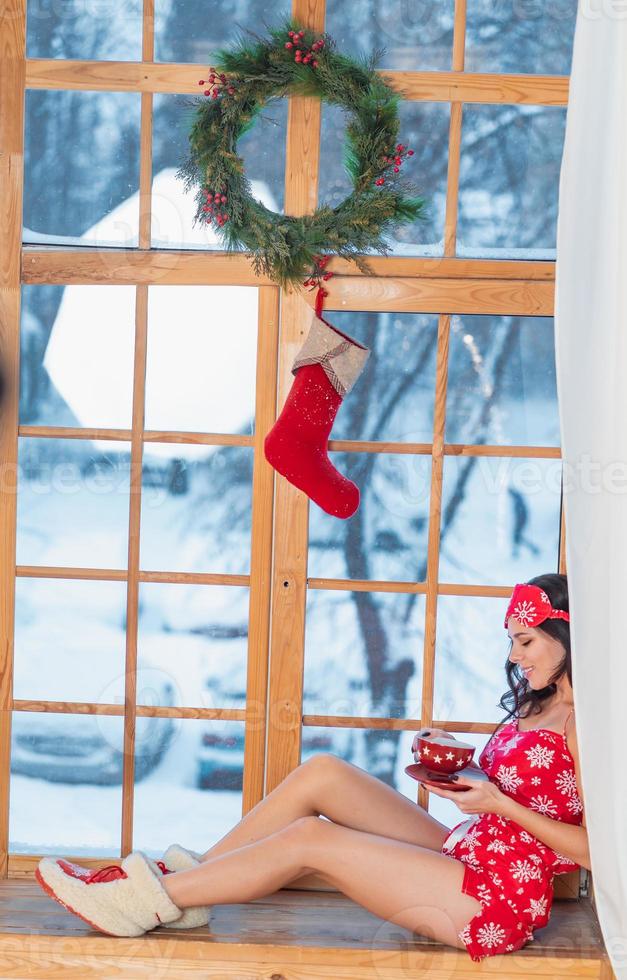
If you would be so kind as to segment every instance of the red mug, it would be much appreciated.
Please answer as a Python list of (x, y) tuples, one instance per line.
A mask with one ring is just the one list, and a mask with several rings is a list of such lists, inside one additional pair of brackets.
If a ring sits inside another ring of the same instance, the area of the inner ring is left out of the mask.
[(428, 771), (450, 774), (461, 770), (471, 762), (475, 751), (475, 746), (448, 737), (438, 736), (427, 736), (417, 733), (412, 743), (412, 752), (417, 756), (416, 761), (421, 763)]

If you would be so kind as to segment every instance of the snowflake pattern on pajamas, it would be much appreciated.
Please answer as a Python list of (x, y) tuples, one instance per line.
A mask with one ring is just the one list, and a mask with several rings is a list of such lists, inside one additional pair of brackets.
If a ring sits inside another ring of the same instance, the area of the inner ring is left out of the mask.
[(478, 937), (482, 945), (488, 947), (497, 946), (502, 943), (506, 935), (506, 932), (494, 922), (489, 923), (478, 930)]
[(530, 913), (534, 920), (539, 917), (544, 917), (547, 912), (548, 898), (543, 898), (538, 900), (530, 899), (530, 907), (523, 911)]
[(576, 779), (573, 771), (563, 770), (556, 778), (556, 785), (557, 787), (563, 795), (571, 796), (577, 793)]
[(533, 797), (530, 802), (530, 807), (541, 813), (557, 819), (558, 808), (550, 797), (543, 795), (538, 795), (540, 796)]
[(545, 746), (536, 745), (525, 752), (532, 766), (541, 767), (548, 769), (550, 768), (555, 752)]
[(540, 867), (535, 867), (528, 861), (518, 859), (510, 864), (509, 870), (511, 877), (521, 882), (528, 882), (534, 879), (540, 879), (543, 873)]
[(523, 780), (517, 775), (517, 767), (515, 766), (506, 767), (501, 765), (498, 769), (496, 774), (496, 778), (502, 789), (514, 793)]
[[(578, 864), (543, 843), (513, 820), (492, 813), (469, 816), (454, 827), (442, 847), (442, 852), (459, 860), (465, 865), (462, 891), (476, 898), (482, 907), (459, 934), (472, 960), (477, 962), (488, 956), (514, 951), (533, 941), (535, 929), (544, 927), (548, 923), (553, 899), (553, 879), (555, 875), (578, 869)], [(517, 719), (497, 731), (479, 756), (478, 763), (491, 780), (506, 794), (521, 804), (555, 819), (572, 824), (582, 824), (583, 805), (578, 793), (573, 757), (568, 748), (565, 734), (541, 728), (519, 732)], [(470, 822), (465, 831), (454, 832)]]

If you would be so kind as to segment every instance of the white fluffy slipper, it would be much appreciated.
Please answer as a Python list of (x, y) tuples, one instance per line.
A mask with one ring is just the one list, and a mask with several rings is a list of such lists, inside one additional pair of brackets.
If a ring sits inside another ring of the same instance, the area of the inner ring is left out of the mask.
[[(163, 864), (171, 871), (177, 872), (191, 869), (198, 866), (202, 855), (197, 852), (187, 849), (176, 843), (171, 845), (165, 852), (162, 859), (158, 864)], [(192, 906), (184, 909), (181, 918), (162, 925), (168, 928), (189, 929), (207, 925), (211, 915), (211, 906)]]
[(57, 858), (45, 857), (41, 859), (35, 872), (35, 877), (45, 892), (97, 930), (115, 936), (138, 936), (165, 923), (169, 923), (181, 917), (183, 911), (171, 901), (161, 882), (162, 874), (156, 863), (140, 851), (133, 851), (118, 864), (95, 870)]

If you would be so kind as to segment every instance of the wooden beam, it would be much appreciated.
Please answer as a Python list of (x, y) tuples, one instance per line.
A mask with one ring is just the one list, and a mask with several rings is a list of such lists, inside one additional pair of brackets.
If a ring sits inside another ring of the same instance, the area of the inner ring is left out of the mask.
[[(304, 669), (304, 644), (308, 535), (308, 497), (279, 475), (275, 475), (275, 522), (269, 686), (268, 697), (270, 710), (267, 748), (266, 793), (272, 791), (300, 762)], [(320, 141), (321, 103), (314, 98), (294, 97), (289, 100), (285, 185), (285, 213), (299, 215), (309, 213), (316, 207), (317, 199)], [(281, 296), (281, 330), (279, 360), (278, 411), (282, 408), (293, 381), (292, 364), (305, 338), (311, 317), (309, 309), (297, 292), (283, 290)], [(322, 30), (324, 24), (325, 0), (292, 0), (292, 16), (301, 23), (315, 30)]]
[[(486, 73), (474, 73), (458, 70), (448, 71), (399, 71), (381, 68), (380, 73), (403, 98), (412, 101), (567, 106), (569, 91), (569, 76)], [(50, 89), (190, 94), (199, 96), (199, 79), (206, 77), (207, 65), (195, 64), (29, 58), (26, 62), (26, 87), (30, 89)]]
[(246, 689), (247, 693), (242, 810), (245, 815), (264, 797), (264, 778), (266, 762), (267, 708), (272, 570), (274, 485), (274, 472), (265, 459), (263, 445), (266, 433), (274, 421), (276, 410), (280, 304), (278, 286), (264, 286), (259, 291), (254, 451), (248, 645)]
[[(246, 253), (230, 254), (213, 250), (108, 249), (102, 250), (72, 247), (25, 245), (22, 250), (22, 282), (29, 284), (91, 284), (232, 285), (246, 286), (273, 285), (268, 277), (258, 276), (253, 272), (251, 259)], [(373, 278), (433, 278), (441, 280), (458, 279), (487, 279), (555, 283), (555, 262), (518, 259), (479, 259), (447, 257), (405, 257), (390, 255), (366, 257)], [(337, 276), (356, 279), (364, 278), (365, 274), (351, 261), (334, 257), (327, 267)], [(303, 290), (303, 297), (310, 295)]]
[[(128, 573), (126, 569), (83, 568), (68, 566), (29, 566), (17, 565), (14, 572), (18, 577), (105, 581), (127, 581)], [(138, 574), (138, 582), (182, 584), (249, 586), (251, 576), (222, 573), (210, 573), (140, 570)]]
[[(510, 282), (466, 279), (462, 280), (364, 277), (358, 280), (348, 277), (335, 277), (327, 283), (329, 295), (326, 304), (327, 308), (336, 310), (440, 313), (509, 315), (549, 317), (553, 315), (554, 297), (553, 285), (545, 282)], [(314, 303), (309, 295), (306, 301)]]
[(16, 517), (20, 326), (21, 276), (20, 261), (23, 203), (25, 44), (26, 0), (5, 0), (0, 25), (0, 368), (5, 372), (8, 389), (0, 420), (0, 449), (1, 471), (0, 500), (0, 702), (0, 878), (7, 878), (8, 858), (11, 728), (11, 712), (13, 676), (16, 537)]

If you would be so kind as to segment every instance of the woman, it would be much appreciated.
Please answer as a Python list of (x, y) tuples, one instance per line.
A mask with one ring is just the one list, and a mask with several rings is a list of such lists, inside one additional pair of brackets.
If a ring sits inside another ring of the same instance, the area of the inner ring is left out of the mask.
[(318, 755), (296, 768), (222, 839), (202, 856), (173, 844), (159, 863), (136, 850), (116, 865), (93, 872), (60, 859), (42, 858), (36, 874), (44, 890), (99, 930), (115, 935), (140, 935), (160, 925), (180, 928), (208, 921), (208, 905), (246, 902), (272, 893), (312, 871), (377, 916), (456, 948), (466, 949), (473, 960), (522, 948), (549, 919), (553, 875), (581, 866), (590, 868), (587, 835), (583, 821), (571, 675), (566, 576), (548, 573), (514, 587), (505, 619), (511, 646), (506, 668), (509, 689), (499, 704), (517, 719), (496, 730), (478, 759), (489, 780), (471, 776), (472, 767), (457, 778), (467, 791), (430, 790), (455, 802), (463, 813), (474, 815), (451, 830), (400, 793), (354, 765), (329, 754)]

